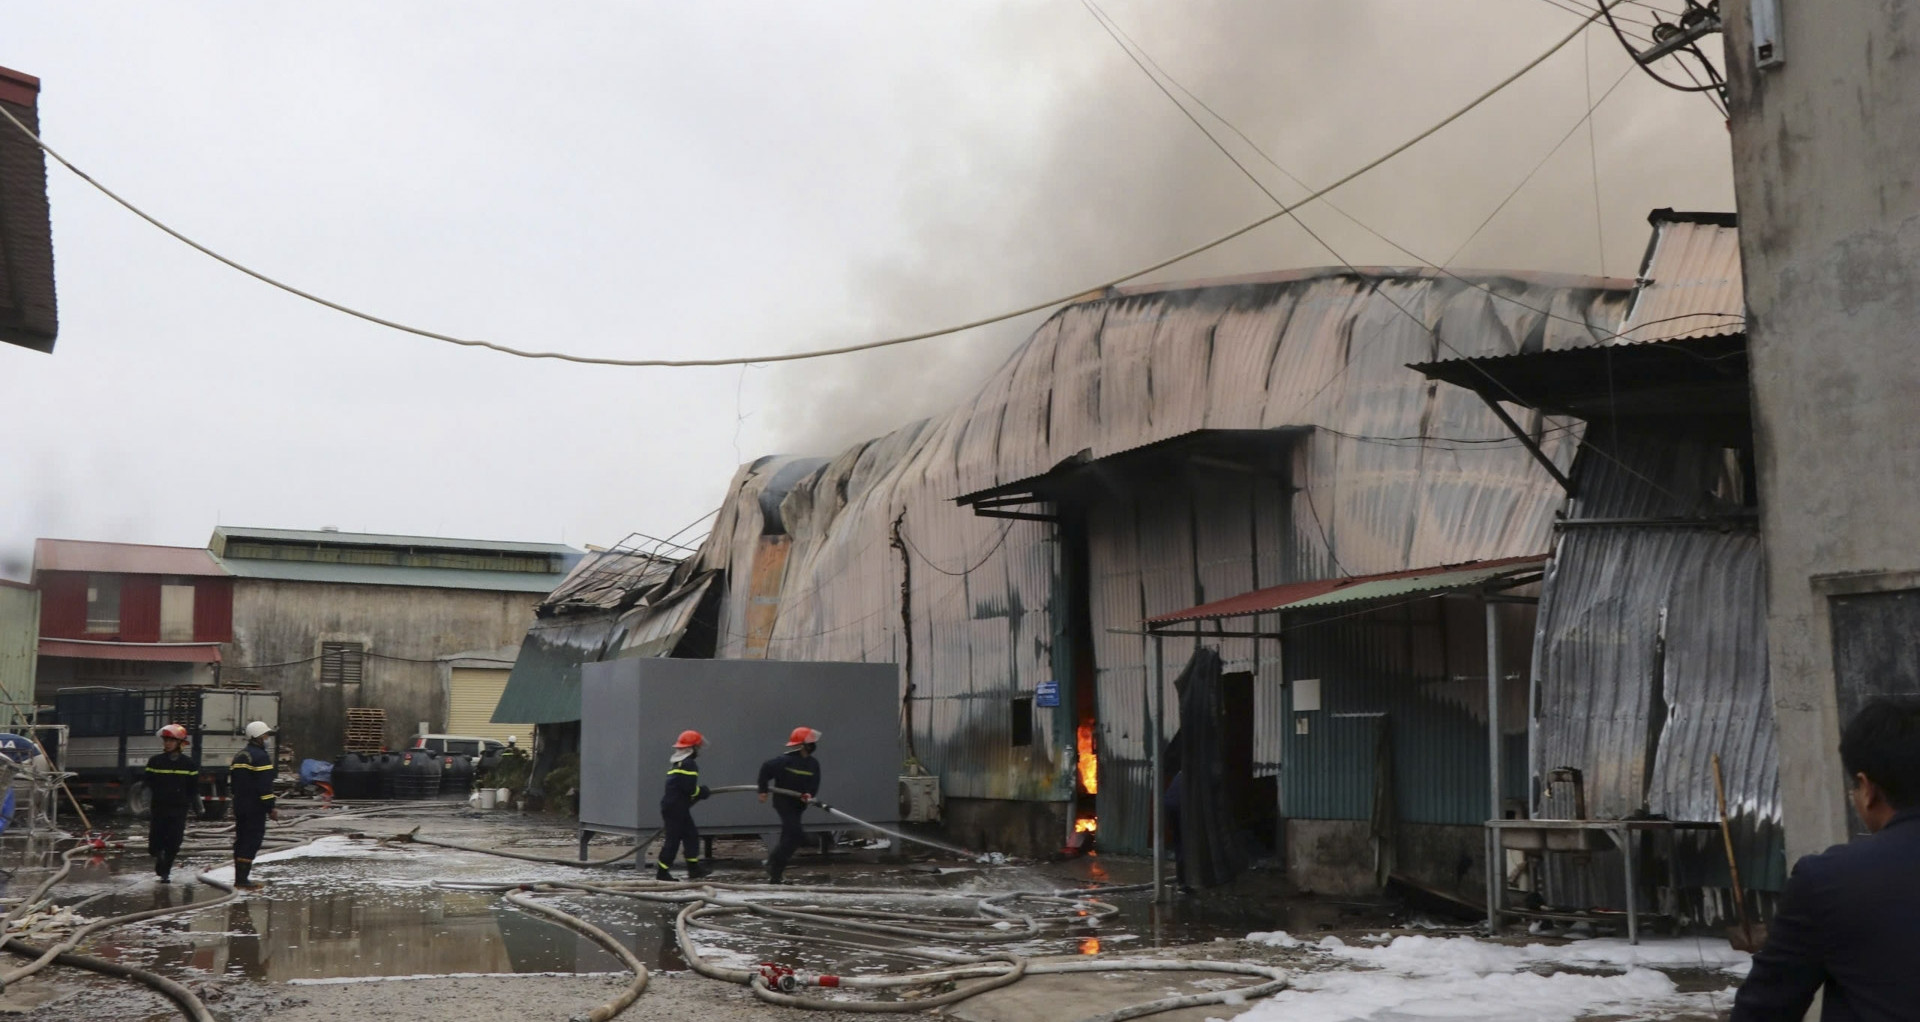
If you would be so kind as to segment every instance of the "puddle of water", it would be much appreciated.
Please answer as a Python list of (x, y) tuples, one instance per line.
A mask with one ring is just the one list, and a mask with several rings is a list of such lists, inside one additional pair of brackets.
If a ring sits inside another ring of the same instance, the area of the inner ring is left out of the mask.
[[(271, 981), (473, 973), (600, 972), (621, 970), (621, 964), (586, 938), (565, 928), (511, 908), (491, 893), (420, 889), (411, 891), (274, 894), (250, 898), (183, 919), (116, 931), (90, 947), (100, 957), (158, 969), (170, 975), (188, 970)], [(616, 922), (610, 929), (630, 943), (645, 947), (645, 931), (624, 933)]]

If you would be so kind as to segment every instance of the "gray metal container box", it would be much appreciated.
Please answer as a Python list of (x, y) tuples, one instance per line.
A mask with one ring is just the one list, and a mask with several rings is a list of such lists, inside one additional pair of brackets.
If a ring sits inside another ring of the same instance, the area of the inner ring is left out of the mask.
[[(700, 730), (709, 745), (698, 756), (702, 786), (754, 785), (761, 762), (783, 752), (788, 735), (795, 726), (811, 726), (824, 734), (816, 754), (822, 765), (821, 800), (869, 822), (894, 824), (899, 818), (899, 777), (904, 756), (900, 733), (898, 668), (895, 664), (638, 658), (586, 664), (582, 671), (580, 829), (593, 832), (646, 833), (660, 826), (659, 806), (673, 742), (682, 729)], [(703, 833), (758, 833), (778, 829), (778, 816), (751, 793), (720, 794), (695, 806), (694, 816)], [(804, 817), (809, 829), (849, 829), (846, 821), (815, 810)]]

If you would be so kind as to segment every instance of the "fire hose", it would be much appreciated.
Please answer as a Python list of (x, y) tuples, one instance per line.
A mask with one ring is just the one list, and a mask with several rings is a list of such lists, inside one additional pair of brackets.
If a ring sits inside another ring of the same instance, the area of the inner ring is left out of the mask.
[[(953, 1004), (1034, 975), (1127, 971), (1200, 972), (1253, 977), (1261, 982), (1228, 990), (1162, 998), (1091, 1016), (1079, 1022), (1118, 1022), (1186, 1007), (1239, 1002), (1273, 994), (1288, 985), (1284, 970), (1253, 963), (1146, 958), (1039, 961), (1003, 950), (974, 953), (903, 944), (901, 939), (961, 945), (1012, 944), (1088, 930), (1119, 913), (1119, 908), (1094, 896), (1131, 887), (1002, 893), (973, 899), (972, 916), (943, 915), (933, 911), (905, 912), (858, 906), (774, 904), (771, 899), (956, 899), (952, 892), (914, 888), (862, 888), (632, 880), (589, 883), (549, 882), (511, 885), (442, 883), (443, 888), (501, 891), (511, 903), (569, 925), (610, 949), (617, 941), (571, 914), (540, 903), (535, 895), (576, 893), (681, 905), (674, 924), (677, 947), (692, 969), (707, 978), (745, 985), (762, 1001), (792, 1008), (870, 1013), (919, 1011)], [(695, 929), (928, 961), (931, 967), (876, 975), (840, 975), (795, 969), (766, 961), (751, 969), (718, 964), (703, 952), (691, 933)], [(592, 1020), (604, 1022), (633, 1001), (647, 984), (646, 969), (622, 946), (616, 952), (636, 977), (620, 998), (594, 1009)], [(774, 787), (773, 793), (800, 798), (850, 822), (893, 836), (976, 857), (976, 853), (890, 831), (798, 793)], [(857, 990), (907, 994), (923, 989), (928, 993), (894, 1000), (852, 1000), (805, 996), (806, 990)], [(753, 929), (719, 921), (729, 916), (754, 916), (809, 930), (804, 934)], [(563, 860), (461, 845), (409, 835), (409, 840), (522, 859), (580, 865)], [(714, 787), (714, 793), (758, 790), (753, 785)]]

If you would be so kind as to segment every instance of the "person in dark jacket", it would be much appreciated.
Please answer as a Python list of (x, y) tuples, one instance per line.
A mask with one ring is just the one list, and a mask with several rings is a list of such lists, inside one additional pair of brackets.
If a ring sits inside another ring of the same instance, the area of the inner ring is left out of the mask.
[(663, 826), (663, 842), (657, 863), (656, 880), (668, 881), (674, 880), (670, 868), (677, 854), (683, 854), (690, 879), (700, 879), (710, 874), (712, 869), (700, 861), (699, 832), (691, 814), (691, 806), (709, 797), (710, 791), (700, 785), (696, 756), (705, 739), (698, 731), (682, 731), (674, 746), (660, 807)]
[(263, 721), (253, 721), (245, 727), (248, 744), (231, 762), (229, 780), (235, 824), (234, 853), (235, 889), (253, 890), (261, 886), (251, 880), (251, 868), (263, 841), (268, 819), (279, 820), (274, 786), (277, 771), (272, 754), (265, 748), (266, 738), (274, 733), (274, 729)]
[(792, 729), (785, 753), (763, 763), (759, 772), (757, 784), (760, 801), (768, 802), (771, 787), (798, 793), (798, 797), (779, 793), (772, 794), (772, 803), (781, 822), (781, 836), (768, 861), (769, 883), (783, 884), (784, 870), (804, 838), (801, 819), (806, 807), (818, 792), (821, 778), (821, 768), (813, 753), (822, 734), (817, 730), (803, 726)]
[(164, 751), (151, 757), (146, 764), (144, 779), (150, 798), (149, 850), (155, 861), (154, 867), (160, 883), (170, 883), (170, 872), (183, 841), (188, 816), (196, 798), (200, 771), (198, 762), (183, 750), (189, 734), (180, 724), (167, 724), (158, 731)]
[(1818, 992), (1824, 991), (1823, 1022), (1884, 1022), (1920, 1018), (1920, 698), (1882, 698), (1869, 703), (1845, 726), (1840, 749), (1855, 811), (1871, 836), (1801, 859), (1794, 868), (1765, 941), (1736, 997), (1732, 1022), (1800, 1022)]

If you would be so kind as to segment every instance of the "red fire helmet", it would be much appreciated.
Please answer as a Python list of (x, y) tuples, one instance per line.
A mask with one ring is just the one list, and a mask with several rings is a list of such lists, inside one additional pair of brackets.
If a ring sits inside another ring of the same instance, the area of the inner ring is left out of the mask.
[(673, 747), (677, 749), (695, 748), (704, 745), (704, 737), (696, 730), (685, 730), (678, 737)]
[(794, 728), (790, 735), (787, 747), (792, 748), (808, 744), (817, 744), (821, 737), (821, 732), (804, 726)]
[(171, 739), (186, 741), (189, 737), (188, 731), (180, 724), (168, 724), (159, 729), (158, 736), (162, 739)]

